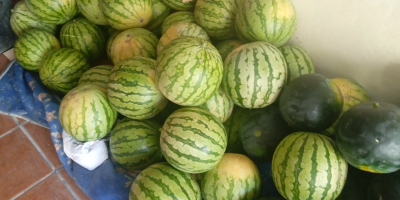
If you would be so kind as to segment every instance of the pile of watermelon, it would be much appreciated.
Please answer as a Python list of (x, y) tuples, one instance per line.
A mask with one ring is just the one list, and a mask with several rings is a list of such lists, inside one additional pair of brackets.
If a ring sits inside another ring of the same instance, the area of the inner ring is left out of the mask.
[[(296, 10), (290, 0), (108, 0), (22, 0), (15, 5), (10, 21), (13, 30), (19, 37), (14, 48), (17, 61), (26, 69), (39, 73), (40, 79), (47, 88), (63, 96), (60, 106), (59, 119), (65, 131), (76, 139), (83, 142), (109, 138), (109, 150), (114, 160), (126, 169), (142, 171), (132, 183), (129, 199), (198, 199), (215, 200), (230, 199), (400, 199), (399, 190), (400, 162), (400, 108), (387, 102), (371, 101), (365, 89), (352, 80), (341, 78), (329, 78), (316, 72), (311, 58), (303, 48), (288, 42), (296, 30), (297, 22)], [(273, 185), (280, 195), (265, 193), (257, 162), (272, 162)]]

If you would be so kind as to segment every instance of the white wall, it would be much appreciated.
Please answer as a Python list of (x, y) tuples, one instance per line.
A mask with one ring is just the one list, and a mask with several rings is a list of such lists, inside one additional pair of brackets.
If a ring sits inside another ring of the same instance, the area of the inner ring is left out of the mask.
[(305, 49), (310, 55), (316, 67), (316, 72), (324, 75), (330, 78), (340, 77), (352, 79), (364, 87), (370, 95), (373, 100), (379, 100), (394, 103), (400, 106), (400, 0), (292, 0), (297, 12), (298, 18), (298, 27), (296, 32), (289, 42), (297, 45)]

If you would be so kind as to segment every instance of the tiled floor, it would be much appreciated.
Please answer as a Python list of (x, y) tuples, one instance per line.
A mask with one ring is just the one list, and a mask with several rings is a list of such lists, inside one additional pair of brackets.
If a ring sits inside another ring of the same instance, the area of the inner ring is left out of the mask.
[[(22, 119), (0, 114), (0, 200), (14, 199), (23, 200), (70, 200), (84, 200), (89, 199), (74, 182), (63, 167), (56, 153), (50, 134), (50, 130), (28, 122)], [(2, 54), (0, 54), (0, 75), (10, 60)]]

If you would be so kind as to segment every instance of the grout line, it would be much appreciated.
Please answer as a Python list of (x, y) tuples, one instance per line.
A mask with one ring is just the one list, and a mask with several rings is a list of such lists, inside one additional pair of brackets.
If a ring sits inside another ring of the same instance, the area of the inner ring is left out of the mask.
[(29, 122), (25, 120), (25, 121), (21, 123), (18, 119), (17, 117), (13, 116), (10, 115), (17, 124), (18, 125), (24, 125), (28, 123)]
[(19, 128), (18, 124), (17, 126), (4, 133), (0, 136), (0, 139), (4, 137), (18, 129), (19, 129)]
[(45, 180), (49, 177), (55, 173), (53, 172), (50, 173), (44, 177), (40, 179), (21, 192), (17, 194), (9, 200), (14, 200), (18, 198), (36, 186)]
[(51, 169), (53, 172), (55, 169), (55, 168), (53, 164), (51, 162), (43, 152), (38, 145), (29, 134), (28, 132), (23, 125), (19, 125), (21, 130), (22, 130), (25, 135), (30, 141), (42, 157)]
[(74, 192), (70, 186), (62, 176), (59, 172), (59, 170), (60, 170), (64, 167), (61, 167), (57, 169), (56, 168), (55, 173), (60, 180), (67, 189), (71, 194), (75, 200), (80, 200), (80, 199), (76, 193)]

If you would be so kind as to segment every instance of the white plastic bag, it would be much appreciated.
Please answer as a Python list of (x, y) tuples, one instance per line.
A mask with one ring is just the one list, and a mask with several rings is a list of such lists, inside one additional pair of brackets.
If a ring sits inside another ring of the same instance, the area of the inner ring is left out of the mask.
[(63, 135), (63, 141), (64, 151), (68, 157), (83, 167), (89, 170), (93, 170), (103, 163), (108, 157), (108, 153), (106, 145), (104, 140), (99, 140), (87, 142), (82, 143), (82, 142), (76, 140), (63, 130), (62, 137)]

